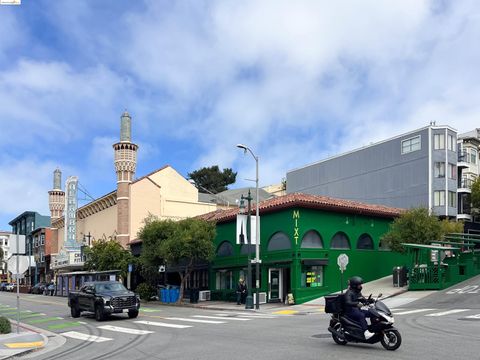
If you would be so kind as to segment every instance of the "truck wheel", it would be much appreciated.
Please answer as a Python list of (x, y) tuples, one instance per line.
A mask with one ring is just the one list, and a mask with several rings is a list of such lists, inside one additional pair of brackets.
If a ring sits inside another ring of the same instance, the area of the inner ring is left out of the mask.
[(71, 306), (71, 315), (73, 318), (77, 318), (80, 317), (81, 313), (80, 308), (79, 310), (78, 304), (74, 303), (72, 303)]
[(130, 319), (135, 318), (138, 316), (139, 312), (138, 310), (131, 310), (128, 312), (128, 316)]
[(95, 308), (95, 319), (98, 321), (103, 321), (104, 319), (104, 315), (103, 308), (99, 305), (98, 304)]

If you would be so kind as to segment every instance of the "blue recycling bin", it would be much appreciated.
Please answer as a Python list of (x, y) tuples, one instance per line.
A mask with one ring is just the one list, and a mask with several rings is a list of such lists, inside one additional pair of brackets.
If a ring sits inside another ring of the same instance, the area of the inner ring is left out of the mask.
[(179, 296), (179, 290), (174, 288), (175, 289), (170, 289), (170, 302), (172, 302), (172, 303), (177, 301)]
[(170, 291), (169, 289), (165, 289), (165, 303), (170, 303)]

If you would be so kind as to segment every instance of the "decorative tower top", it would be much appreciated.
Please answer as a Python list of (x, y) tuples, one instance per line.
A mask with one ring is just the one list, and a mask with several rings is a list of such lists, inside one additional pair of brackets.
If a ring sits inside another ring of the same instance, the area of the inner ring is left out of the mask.
[(53, 189), (56, 190), (61, 190), (61, 180), (62, 174), (59, 168), (57, 168), (54, 172), (53, 185)]
[(128, 112), (125, 110), (121, 117), (121, 128), (120, 141), (123, 142), (131, 142), (131, 118)]

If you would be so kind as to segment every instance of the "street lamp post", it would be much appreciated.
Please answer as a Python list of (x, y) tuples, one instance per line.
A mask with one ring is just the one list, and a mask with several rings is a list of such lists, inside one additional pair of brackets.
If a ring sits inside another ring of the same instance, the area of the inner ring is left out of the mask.
[(259, 157), (254, 154), (250, 148), (243, 144), (237, 144), (237, 147), (243, 149), (245, 154), (248, 150), (255, 160), (256, 164), (256, 177), (255, 181), (256, 185), (256, 231), (255, 252), (256, 276), (256, 282), (255, 286), (256, 290), (256, 296), (255, 307), (258, 311), (259, 307), (259, 298), (260, 276), (260, 263), (261, 263), (259, 251), (260, 252), (259, 244), (260, 242), (260, 235), (259, 212), (259, 167), (258, 165), (259, 161)]
[(245, 309), (253, 309), (253, 299), (251, 290), (252, 280), (251, 282), (252, 277), (251, 258), (251, 201), (252, 199), (250, 189), (247, 197), (241, 196), (240, 209), (244, 208), (243, 203), (246, 199), (248, 203), (247, 218), (247, 229), (246, 233), (247, 239), (247, 271), (247, 295), (245, 303)]

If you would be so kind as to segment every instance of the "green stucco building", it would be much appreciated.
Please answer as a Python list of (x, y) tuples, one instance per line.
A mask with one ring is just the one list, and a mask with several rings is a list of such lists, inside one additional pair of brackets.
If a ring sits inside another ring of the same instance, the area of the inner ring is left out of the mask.
[[(349, 276), (358, 275), (369, 281), (391, 274), (394, 266), (406, 264), (406, 260), (404, 256), (381, 247), (380, 237), (387, 232), (394, 218), (400, 214), (400, 209), (377, 205), (372, 205), (320, 196), (303, 194), (290, 194), (262, 202), (259, 207), (260, 217), (260, 301), (284, 302), (288, 294), (292, 294), (296, 303), (302, 303), (339, 290), (341, 286), (341, 275), (337, 262), (338, 256), (343, 253), (349, 256), (349, 263), (343, 275), (343, 285), (345, 288)], [(217, 235), (215, 240), (216, 256), (210, 267), (209, 286), (212, 292), (212, 299), (233, 300), (237, 281), (241, 277), (247, 278), (247, 269), (249, 246), (251, 257), (255, 258), (255, 245), (240, 244), (237, 238), (237, 220), (238, 208), (205, 214), (202, 218), (217, 222)], [(251, 284), (255, 284), (255, 266), (252, 266), (252, 279)]]

